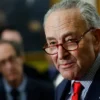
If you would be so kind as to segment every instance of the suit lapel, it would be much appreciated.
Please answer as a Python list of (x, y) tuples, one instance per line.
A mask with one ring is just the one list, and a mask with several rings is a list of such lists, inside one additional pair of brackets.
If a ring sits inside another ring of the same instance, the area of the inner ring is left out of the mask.
[(86, 96), (85, 100), (100, 100), (100, 67), (99, 70), (97, 72), (91, 85)]
[(1, 78), (0, 80), (0, 100), (6, 100), (6, 94), (2, 80)]
[(65, 80), (64, 80), (58, 88), (57, 93), (58, 93), (56, 97), (57, 97), (56, 100), (65, 100), (66, 96), (68, 96), (69, 90), (70, 92), (71, 81)]

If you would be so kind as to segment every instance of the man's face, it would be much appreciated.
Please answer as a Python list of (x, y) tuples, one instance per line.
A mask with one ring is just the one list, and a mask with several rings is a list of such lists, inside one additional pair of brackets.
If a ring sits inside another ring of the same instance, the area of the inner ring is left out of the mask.
[(8, 82), (12, 82), (18, 80), (22, 78), (23, 68), (22, 67), (23, 61), (21, 57), (17, 57), (16, 54), (15, 50), (13, 48), (10, 44), (4, 43), (5, 44), (0, 44), (0, 66), (1, 72), (4, 77)]
[[(93, 41), (95, 37), (91, 34), (93, 32), (88, 32), (84, 37), (79, 43), (78, 45), (78, 49), (72, 51), (68, 51), (64, 49), (61, 45), (59, 46), (58, 47), (58, 53), (53, 55), (51, 55), (51, 57), (57, 69), (61, 73), (63, 77), (68, 79), (70, 80), (74, 79), (78, 79), (85, 75), (86, 74), (93, 63), (96, 57), (97, 49), (96, 41)], [(71, 39), (79, 39), (83, 33), (87, 31), (90, 28), (87, 28), (86, 22), (85, 22), (78, 9), (70, 9), (66, 10), (59, 10), (54, 12), (50, 14), (45, 23), (45, 28), (44, 26), (45, 31), (46, 39), (49, 46), (51, 45), (64, 43), (65, 42)]]

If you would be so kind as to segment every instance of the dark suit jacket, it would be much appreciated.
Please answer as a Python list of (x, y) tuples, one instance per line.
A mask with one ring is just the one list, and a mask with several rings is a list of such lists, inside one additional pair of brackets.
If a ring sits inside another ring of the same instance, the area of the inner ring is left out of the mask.
[(23, 68), (23, 70), (26, 75), (31, 78), (37, 79), (41, 79), (42, 81), (42, 75), (33, 67), (35, 66), (26, 65), (28, 64), (24, 63)]
[[(39, 83), (36, 81), (32, 79), (28, 79), (28, 82), (26, 88), (27, 99), (25, 100), (54, 100), (54, 91), (52, 87), (48, 87), (48, 84), (47, 83), (39, 82)], [(6, 94), (2, 80), (0, 80), (0, 100), (8, 100), (6, 98)]]
[[(96, 74), (92, 83), (88, 91), (84, 100), (100, 100), (100, 69), (99, 69)], [(67, 98), (70, 96), (68, 94), (70, 90), (71, 85), (71, 81), (67, 80), (63, 80), (61, 84), (60, 84), (56, 90), (55, 100), (65, 100), (66, 97), (66, 99), (67, 100)]]

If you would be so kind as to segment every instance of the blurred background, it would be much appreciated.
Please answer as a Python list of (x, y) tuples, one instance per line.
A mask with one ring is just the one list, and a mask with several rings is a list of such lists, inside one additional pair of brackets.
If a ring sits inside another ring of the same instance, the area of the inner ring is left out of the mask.
[[(43, 26), (42, 27), (43, 19), (44, 15), (47, 11), (52, 5), (53, 4), (59, 1), (60, 0), (0, 0), (0, 27), (10, 25), (16, 27), (20, 32), (22, 36), (23, 40), (25, 53), (26, 63), (36, 68), (36, 70), (40, 72), (41, 73), (46, 72), (44, 71), (48, 70), (48, 66), (49, 62), (48, 62), (44, 52), (42, 49), (43, 46), (45, 42)], [(100, 13), (100, 0), (84, 0), (94, 5), (99, 13)]]

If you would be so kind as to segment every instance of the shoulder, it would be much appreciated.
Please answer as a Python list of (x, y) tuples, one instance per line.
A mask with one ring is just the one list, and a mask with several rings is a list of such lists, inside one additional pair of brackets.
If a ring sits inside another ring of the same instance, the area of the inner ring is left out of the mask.
[(3, 78), (0, 77), (0, 93), (4, 91), (5, 91), (4, 85)]
[(3, 81), (1, 77), (0, 79), (0, 87), (1, 89), (3, 85)]
[(65, 96), (65, 93), (66, 95), (69, 90), (71, 81), (64, 79), (58, 86), (56, 89), (55, 94), (55, 99), (57, 100), (61, 100), (59, 99), (63, 96)]
[(65, 87), (68, 81), (68, 80), (65, 79), (57, 86), (56, 91), (57, 91), (61, 90), (64, 86)]
[(31, 85), (33, 86), (34, 84), (35, 87), (48, 89), (54, 88), (54, 85), (49, 83), (50, 82), (46, 82), (42, 80), (38, 79), (36, 79), (28, 78), (28, 85), (32, 86)]
[[(43, 95), (41, 96), (45, 98), (52, 98), (50, 99), (52, 100), (54, 96), (54, 88), (53, 84), (51, 84), (48, 82), (47, 82), (40, 80), (34, 80), (30, 78), (28, 80), (27, 86), (27, 90), (32, 91), (36, 91), (34, 92), (41, 94), (39, 95)], [(49, 99), (47, 99), (49, 100), (51, 100)]]

